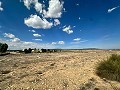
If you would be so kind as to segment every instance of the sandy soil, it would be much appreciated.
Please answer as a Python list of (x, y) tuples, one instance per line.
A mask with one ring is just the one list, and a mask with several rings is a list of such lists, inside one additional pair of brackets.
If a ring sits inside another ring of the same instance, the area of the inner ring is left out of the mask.
[(111, 81), (108, 82), (104, 79), (98, 77), (95, 73), (95, 68), (100, 61), (107, 59), (107, 57), (114, 53), (120, 54), (120, 51), (112, 51), (92, 50), (87, 50), (81, 51), (77, 50), (79, 51), (64, 52), (52, 53), (43, 53), (23, 54), (12, 54), (4, 56), (0, 56), (0, 90), (120, 90), (120, 84), (119, 82)]

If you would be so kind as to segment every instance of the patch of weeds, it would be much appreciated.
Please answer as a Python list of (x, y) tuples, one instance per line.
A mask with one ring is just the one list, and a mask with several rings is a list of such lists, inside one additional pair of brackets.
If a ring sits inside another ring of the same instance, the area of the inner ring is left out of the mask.
[[(80, 85), (79, 90), (97, 90), (96, 86), (95, 82), (96, 84), (96, 80), (93, 78), (92, 78), (88, 80), (88, 82)], [(99, 90), (99, 89), (98, 88), (98, 90)]]
[(96, 74), (102, 78), (106, 78), (106, 79), (120, 82), (120, 55), (114, 54), (112, 54), (108, 59), (99, 63), (96, 69)]
[(62, 82), (64, 88), (66, 88), (70, 85), (68, 85), (68, 81), (67, 80), (63, 80), (63, 84)]

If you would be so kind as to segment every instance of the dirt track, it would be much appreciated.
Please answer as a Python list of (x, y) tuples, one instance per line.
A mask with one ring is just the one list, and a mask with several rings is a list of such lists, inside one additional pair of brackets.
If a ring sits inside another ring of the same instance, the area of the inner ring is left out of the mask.
[[(103, 51), (99, 50), (95, 51), (96, 50), (90, 51), (92, 50), (87, 50), (85, 51), (75, 51), (69, 52), (49, 53), (29, 54), (12, 54), (5, 56), (0, 56), (0, 90), (114, 90), (109, 83), (98, 77), (95, 73), (95, 68), (97, 64), (101, 61), (105, 59), (113, 53), (115, 53), (120, 54), (120, 51)], [(120, 83), (114, 81), (110, 81), (110, 83), (119, 90), (120, 90)]]

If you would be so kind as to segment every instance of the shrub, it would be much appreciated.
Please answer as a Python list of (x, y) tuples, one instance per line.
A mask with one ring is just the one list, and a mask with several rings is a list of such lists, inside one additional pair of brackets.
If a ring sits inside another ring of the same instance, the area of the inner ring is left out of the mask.
[(5, 42), (4, 44), (0, 43), (0, 52), (3, 53), (7, 51), (8, 46)]
[(115, 81), (113, 80), (120, 82), (120, 55), (114, 54), (112, 54), (108, 59), (99, 63), (96, 69), (96, 74), (101, 77), (104, 78), (109, 79), (107, 80), (111, 80)]

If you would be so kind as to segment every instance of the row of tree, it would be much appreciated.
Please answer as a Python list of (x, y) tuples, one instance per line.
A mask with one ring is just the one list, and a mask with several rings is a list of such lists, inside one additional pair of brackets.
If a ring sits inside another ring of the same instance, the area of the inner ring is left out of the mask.
[(7, 51), (8, 47), (9, 46), (5, 43), (0, 43), (0, 53), (3, 53)]
[[(0, 53), (5, 53), (7, 51), (8, 47), (9, 46), (5, 43), (0, 43)], [(41, 49), (41, 52), (54, 52), (61, 51), (61, 49)], [(24, 51), (22, 52), (27, 53), (31, 53), (32, 51), (33, 50), (39, 52), (40, 52), (39, 48), (38, 51), (35, 47), (35, 49), (28, 48), (30, 49), (24, 49)]]

